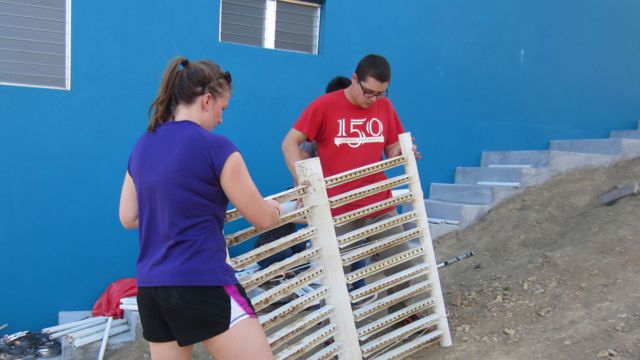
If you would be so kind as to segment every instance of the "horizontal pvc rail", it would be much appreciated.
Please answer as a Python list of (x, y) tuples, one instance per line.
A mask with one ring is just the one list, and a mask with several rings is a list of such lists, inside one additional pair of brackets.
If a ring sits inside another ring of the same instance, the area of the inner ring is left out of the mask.
[[(297, 200), (306, 194), (307, 190), (307, 185), (301, 185), (280, 193), (275, 194), (268, 197), (265, 199), (272, 199), (282, 203), (293, 200)], [(226, 212), (225, 222), (229, 222), (241, 218), (242, 216), (237, 209), (232, 209)]]
[(365, 176), (384, 171), (397, 166), (403, 165), (407, 162), (407, 158), (404, 156), (400, 156), (381, 161), (376, 163), (361, 167), (345, 172), (328, 177), (324, 180), (326, 188), (330, 188)]
[(329, 203), (331, 208), (335, 208), (343, 205), (366, 197), (402, 185), (407, 184), (411, 181), (411, 177), (408, 175), (402, 175), (388, 179), (366, 186), (343, 193), (339, 195), (329, 198)]
[(363, 239), (383, 232), (389, 229), (415, 220), (418, 215), (416, 211), (410, 211), (376, 223), (357, 229), (337, 237), (338, 245), (342, 249)]

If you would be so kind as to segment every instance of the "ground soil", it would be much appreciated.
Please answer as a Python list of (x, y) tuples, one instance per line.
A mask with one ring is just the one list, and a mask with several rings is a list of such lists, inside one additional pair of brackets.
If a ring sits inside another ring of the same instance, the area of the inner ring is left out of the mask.
[[(450, 348), (432, 347), (414, 354), (411, 358), (444, 360), (505, 359), (531, 360), (544, 359), (572, 360), (591, 359), (640, 359), (640, 205), (640, 195), (623, 198), (611, 206), (599, 205), (598, 196), (617, 185), (640, 181), (640, 159), (620, 163), (608, 168), (575, 171), (556, 178), (538, 187), (526, 191), (497, 206), (483, 219), (467, 229), (441, 237), (435, 243), (437, 258), (443, 260), (471, 250), (476, 253), (472, 258), (441, 269), (440, 274), (448, 308), (453, 344)], [(138, 341), (133, 345), (111, 354), (110, 359), (150, 359), (145, 342)], [(208, 359), (206, 352), (199, 346), (193, 359)]]
[(559, 177), (510, 199), (493, 209), (482, 221), (462, 231), (440, 237), (435, 244), (437, 257), (442, 260), (467, 251), (475, 251), (475, 257), (442, 269), (440, 274), (448, 308), (453, 343), (452, 347), (427, 349), (414, 355), (414, 359), (514, 359), (523, 360), (546, 359), (640, 359), (640, 199), (640, 195), (626, 197), (609, 206), (599, 204), (598, 196), (617, 185), (640, 181), (640, 159), (620, 163), (608, 168), (575, 171)]

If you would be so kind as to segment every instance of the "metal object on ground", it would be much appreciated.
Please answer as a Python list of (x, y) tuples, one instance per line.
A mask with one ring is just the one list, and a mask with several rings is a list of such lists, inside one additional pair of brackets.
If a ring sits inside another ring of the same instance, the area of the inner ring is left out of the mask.
[(0, 360), (20, 360), (42, 358), (50, 358), (55, 357), (61, 354), (61, 345), (59, 342), (50, 340), (47, 334), (24, 331), (3, 337), (0, 347)]
[(450, 259), (438, 264), (437, 267), (439, 268), (450, 265), (457, 262), (468, 258), (473, 256), (475, 252), (471, 251), (469, 252), (468, 252)]

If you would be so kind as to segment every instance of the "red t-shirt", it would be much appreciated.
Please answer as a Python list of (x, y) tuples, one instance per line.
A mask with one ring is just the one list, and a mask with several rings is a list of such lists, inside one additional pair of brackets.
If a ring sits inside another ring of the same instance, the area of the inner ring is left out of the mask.
[[(374, 102), (369, 108), (365, 109), (351, 103), (346, 97), (343, 90), (323, 95), (312, 102), (304, 111), (293, 127), (304, 134), (311, 140), (317, 141), (319, 157), (325, 177), (327, 177), (359, 167), (382, 161), (385, 147), (398, 142), (398, 135), (404, 131), (396, 112), (388, 99), (383, 97)], [(330, 197), (386, 179), (385, 173), (378, 173), (327, 189)], [(391, 191), (389, 190), (344, 205), (332, 210), (333, 217), (350, 211), (391, 197)], [(389, 208), (368, 216), (372, 217), (393, 210)]]

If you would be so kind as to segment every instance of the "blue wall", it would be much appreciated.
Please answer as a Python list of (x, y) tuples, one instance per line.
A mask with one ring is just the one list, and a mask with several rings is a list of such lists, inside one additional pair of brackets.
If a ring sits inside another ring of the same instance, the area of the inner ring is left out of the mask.
[(212, 59), (233, 72), (234, 96), (219, 131), (237, 142), (263, 195), (278, 192), (291, 182), (279, 150), (280, 141), (306, 104), (322, 92), (327, 81), (335, 75), (350, 75), (361, 55), (372, 52), (386, 55), (394, 69), (390, 95), (407, 129), (413, 133), (425, 157), (420, 164), (425, 191), (430, 182), (451, 182), (455, 166), (477, 166), (481, 150), (545, 149), (550, 139), (605, 137), (610, 129), (633, 128), (640, 113), (640, 3), (634, 0), (603, 1), (587, 0), (552, 1), (492, 0), (481, 2), (453, 0), (442, 1), (328, 0), (324, 10), (319, 56), (217, 43), (219, 1), (148, 1), (72, 2), (72, 91), (66, 91), (0, 86), (0, 166), (0, 266), (3, 282), (0, 298), (0, 323), (10, 323), (7, 333), (55, 324), (58, 311), (88, 309), (109, 283), (119, 278), (133, 276), (138, 234), (121, 229), (117, 217), (119, 193), (130, 149), (146, 125), (146, 113), (166, 64), (175, 54)]

